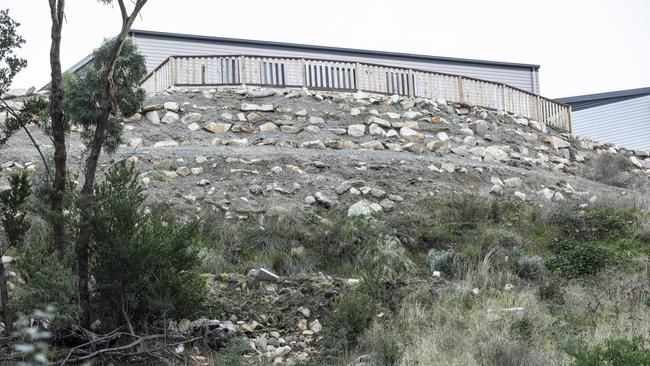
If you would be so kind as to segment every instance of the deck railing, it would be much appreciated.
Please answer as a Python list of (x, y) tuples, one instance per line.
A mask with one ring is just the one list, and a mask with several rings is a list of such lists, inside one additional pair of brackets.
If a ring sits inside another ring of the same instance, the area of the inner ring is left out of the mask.
[(471, 104), (496, 110), (501, 110), (545, 123), (561, 131), (571, 132), (571, 107), (523, 90), (505, 84), (457, 75), (398, 67), (354, 62), (296, 58), (285, 58), (241, 55), (231, 56), (218, 55), (214, 56), (171, 56), (145, 77), (141, 84), (148, 93), (159, 92), (170, 87), (190, 87), (236, 85), (252, 85), (282, 87), (304, 87), (310, 89), (344, 91), (352, 92), (358, 91), (427, 98), (442, 98), (449, 101)]

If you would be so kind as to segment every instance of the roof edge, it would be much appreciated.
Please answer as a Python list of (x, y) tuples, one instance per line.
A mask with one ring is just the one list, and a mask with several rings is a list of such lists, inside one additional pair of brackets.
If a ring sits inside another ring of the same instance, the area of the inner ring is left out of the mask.
[(517, 63), (459, 58), (445, 57), (393, 52), (347, 48), (301, 44), (279, 42), (218, 37), (187, 34), (155, 31), (132, 29), (129, 32), (130, 35), (141, 35), (145, 36), (175, 38), (212, 42), (233, 43), (282, 48), (291, 48), (315, 51), (335, 52), (344, 53), (353, 53), (371, 56), (380, 56), (392, 58), (413, 59), (448, 62), (452, 63), (457, 62), (461, 62), (480, 65), (497, 66), (532, 69), (539, 69), (540, 65), (533, 64)]
[(554, 100), (564, 103), (568, 104), (580, 102), (591, 101), (605, 99), (625, 97), (641, 96), (650, 95), (650, 86), (645, 88), (639, 88), (607, 92), (574, 96), (569, 97), (557, 98)]

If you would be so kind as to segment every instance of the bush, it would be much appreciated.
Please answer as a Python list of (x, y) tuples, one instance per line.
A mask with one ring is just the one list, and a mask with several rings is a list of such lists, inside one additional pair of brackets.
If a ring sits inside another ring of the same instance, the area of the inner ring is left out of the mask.
[(106, 314), (116, 322), (126, 313), (133, 322), (156, 321), (163, 317), (181, 318), (190, 316), (202, 308), (205, 303), (207, 290), (205, 282), (196, 270), (200, 264), (198, 253), (200, 238), (200, 229), (197, 222), (182, 224), (160, 209), (155, 209), (149, 214), (142, 213), (141, 206), (144, 200), (143, 190), (138, 181), (138, 174), (133, 165), (121, 161), (106, 173), (105, 179), (97, 188), (97, 202), (92, 223), (93, 241), (91, 245), (92, 252), (91, 273), (96, 282), (96, 303)]
[(650, 365), (650, 350), (643, 338), (636, 338), (629, 340), (621, 338), (611, 338), (598, 345), (591, 347), (576, 347), (568, 351), (568, 354), (575, 358), (571, 366), (597, 366), (601, 365), (624, 366), (645, 366)]
[(517, 258), (515, 264), (517, 274), (520, 278), (528, 280), (535, 281), (539, 280), (544, 277), (546, 270), (544, 263), (544, 261), (541, 257), (536, 255), (532, 256), (528, 256), (522, 255)]
[(240, 366), (247, 365), (243, 357), (250, 349), (248, 339), (244, 337), (245, 338), (237, 338), (230, 340), (228, 344), (216, 354), (215, 353), (213, 364), (215, 366)]
[(23, 314), (30, 314), (33, 310), (53, 306), (57, 309), (56, 316), (51, 324), (50, 330), (63, 329), (77, 323), (79, 310), (76, 299), (77, 294), (76, 279), (74, 272), (72, 258), (68, 257), (63, 264), (57, 260), (51, 244), (52, 239), (48, 232), (42, 231), (25, 241), (21, 248), (19, 260), (20, 268), (20, 273), (25, 283), (16, 287), (14, 292), (16, 309)]
[(462, 264), (460, 257), (452, 250), (440, 251), (432, 249), (427, 253), (426, 260), (432, 271), (440, 271), (444, 276), (455, 277), (461, 274)]
[(0, 192), (0, 223), (6, 236), (8, 243), (12, 246), (17, 246), (22, 240), (29, 227), (29, 223), (26, 220), (25, 213), (22, 208), (31, 193), (31, 187), (28, 179), (28, 175), (26, 171), (12, 173), (9, 177), (10, 189)]
[(559, 272), (569, 278), (583, 277), (595, 274), (605, 269), (612, 261), (613, 253), (606, 248), (601, 247), (596, 243), (572, 241), (561, 241), (552, 245), (556, 254), (547, 261), (548, 268)]

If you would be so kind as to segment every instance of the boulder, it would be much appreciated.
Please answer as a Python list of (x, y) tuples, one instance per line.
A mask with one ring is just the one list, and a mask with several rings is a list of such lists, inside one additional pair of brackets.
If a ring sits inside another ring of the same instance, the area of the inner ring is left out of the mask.
[(347, 131), (350, 136), (356, 137), (360, 137), (364, 135), (365, 133), (365, 125), (359, 124), (354, 124), (349, 126)]
[(179, 104), (175, 102), (168, 101), (163, 104), (163, 108), (167, 110), (167, 111), (176, 112), (176, 113), (179, 112), (180, 108)]
[(278, 130), (278, 126), (270, 121), (259, 126), (260, 133), (261, 132), (271, 132), (277, 130)]
[(161, 122), (168, 124), (172, 124), (178, 122), (180, 119), (180, 117), (178, 113), (172, 111), (168, 111), (162, 119)]
[(154, 111), (149, 111), (145, 113), (145, 116), (146, 120), (155, 125), (158, 125), (160, 122), (160, 117), (158, 111), (152, 110)]
[(228, 131), (229, 131), (232, 126), (233, 125), (229, 123), (211, 122), (209, 123), (203, 127), (204, 130), (215, 134), (224, 133)]
[(371, 207), (371, 203), (368, 201), (364, 199), (363, 199), (359, 201), (350, 206), (348, 210), (347, 216), (362, 216), (369, 215), (375, 212), (375, 210)]
[(416, 142), (424, 140), (424, 134), (418, 132), (410, 128), (406, 127), (402, 127), (400, 130), (400, 136), (406, 140), (412, 142)]

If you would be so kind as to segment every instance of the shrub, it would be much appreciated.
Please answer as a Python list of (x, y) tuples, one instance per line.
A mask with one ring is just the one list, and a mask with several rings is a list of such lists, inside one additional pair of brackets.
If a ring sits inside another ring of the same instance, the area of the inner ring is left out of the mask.
[(8, 242), (12, 246), (17, 246), (22, 240), (29, 227), (29, 223), (26, 220), (25, 213), (22, 208), (31, 193), (31, 188), (26, 171), (12, 173), (9, 177), (10, 189), (0, 192), (0, 223), (2, 226)]
[(609, 250), (600, 246), (596, 243), (573, 241), (561, 241), (552, 245), (555, 253), (547, 262), (547, 266), (551, 269), (559, 272), (569, 278), (573, 278), (593, 275), (605, 269), (612, 261), (613, 253)]
[(53, 306), (57, 309), (55, 318), (51, 324), (50, 329), (63, 329), (77, 323), (79, 310), (76, 299), (77, 293), (72, 259), (70, 255), (63, 264), (58, 261), (51, 244), (52, 240), (50, 233), (43, 231), (25, 241), (21, 248), (19, 260), (21, 275), (26, 283), (15, 288), (14, 296), (17, 310), (25, 314), (31, 313), (33, 309), (42, 308)]
[(462, 262), (459, 256), (454, 250), (440, 251), (432, 249), (427, 253), (426, 260), (432, 271), (440, 271), (444, 276), (455, 277), (461, 273), (462, 266)]
[(532, 256), (528, 256), (522, 255), (517, 258), (515, 264), (517, 274), (520, 278), (535, 281), (539, 280), (544, 277), (546, 270), (544, 263), (544, 261), (541, 257), (536, 255)]
[(633, 211), (629, 210), (619, 210), (618, 209), (596, 209), (588, 210), (584, 216), (585, 224), (589, 232), (589, 237), (599, 240), (614, 240), (630, 236), (632, 232), (632, 225), (636, 220)]
[(248, 365), (245, 361), (243, 356), (250, 350), (248, 339), (244, 337), (245, 338), (237, 338), (230, 340), (226, 346), (217, 353), (215, 354), (213, 364), (215, 366), (239, 366)]
[(630, 340), (619, 338), (610, 338), (600, 344), (590, 347), (576, 347), (568, 351), (568, 354), (575, 358), (571, 366), (596, 366), (600, 365), (627, 366), (645, 366), (650, 365), (650, 348), (645, 344), (645, 340), (641, 338), (634, 338)]
[(138, 181), (138, 174), (133, 165), (122, 161), (107, 172), (104, 180), (97, 188), (97, 203), (91, 224), (93, 233), (91, 273), (96, 281), (96, 305), (115, 321), (126, 315), (134, 322), (154, 321), (164, 317), (180, 318), (189, 316), (202, 308), (205, 302), (207, 289), (204, 281), (196, 270), (200, 264), (198, 253), (200, 238), (200, 229), (197, 222), (182, 224), (160, 209), (155, 209), (149, 214), (142, 213), (141, 206), (144, 200), (143, 190)]

